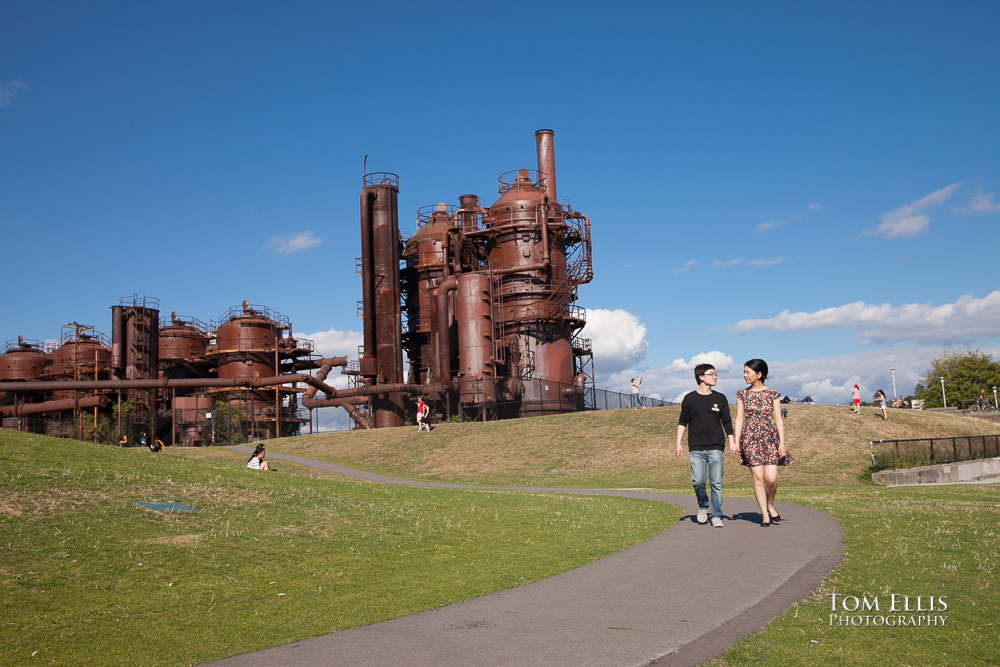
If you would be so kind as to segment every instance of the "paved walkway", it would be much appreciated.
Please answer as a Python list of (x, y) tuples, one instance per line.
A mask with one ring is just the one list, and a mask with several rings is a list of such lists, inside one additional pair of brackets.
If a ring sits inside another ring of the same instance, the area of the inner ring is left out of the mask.
[[(210, 664), (241, 667), (273, 665), (461, 667), (495, 665), (581, 666), (586, 665), (690, 665), (707, 661), (813, 592), (842, 558), (842, 528), (834, 518), (820, 511), (781, 502), (776, 505), (783, 522), (761, 530), (756, 502), (746, 499), (725, 499), (726, 524), (721, 530), (694, 522), (697, 507), (693, 496), (609, 490), (522, 488), (516, 490), (634, 497), (679, 504), (686, 514), (677, 524), (634, 547), (570, 571), (537, 582), (444, 607), (217, 661)], [(379, 483), (471, 489), (502, 489), (514, 487), (475, 487), (407, 480), (356, 470), (323, 461), (268, 452), (270, 460), (283, 460)], [(730, 465), (730, 475), (746, 472)], [(249, 447), (232, 448), (250, 454)]]

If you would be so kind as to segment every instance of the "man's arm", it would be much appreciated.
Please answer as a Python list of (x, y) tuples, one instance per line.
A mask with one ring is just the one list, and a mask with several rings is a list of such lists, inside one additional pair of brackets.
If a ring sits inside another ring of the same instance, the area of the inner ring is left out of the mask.
[(684, 425), (678, 424), (677, 428), (676, 447), (676, 454), (679, 459), (683, 457), (682, 438), (686, 428)]

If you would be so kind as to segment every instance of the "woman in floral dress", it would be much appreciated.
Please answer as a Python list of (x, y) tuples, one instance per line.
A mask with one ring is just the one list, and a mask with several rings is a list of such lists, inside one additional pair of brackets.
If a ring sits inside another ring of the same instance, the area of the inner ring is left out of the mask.
[(744, 379), (749, 386), (737, 393), (737, 410), (735, 424), (735, 437), (736, 445), (731, 447), (731, 454), (740, 456), (742, 464), (750, 468), (753, 480), (754, 494), (762, 514), (761, 527), (769, 527), (773, 521), (779, 521), (781, 517), (773, 505), (777, 489), (777, 476), (778, 465), (790, 465), (795, 460), (787, 453), (780, 401), (780, 393), (763, 385), (769, 371), (765, 360), (751, 359), (744, 366)]

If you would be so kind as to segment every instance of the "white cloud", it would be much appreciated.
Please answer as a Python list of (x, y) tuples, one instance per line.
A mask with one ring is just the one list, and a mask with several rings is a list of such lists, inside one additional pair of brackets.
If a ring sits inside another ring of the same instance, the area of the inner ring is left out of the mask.
[[(818, 403), (847, 405), (851, 398), (851, 389), (856, 382), (866, 399), (878, 389), (883, 389), (890, 398), (893, 394), (893, 376), (896, 383), (896, 395), (909, 396), (933, 359), (942, 353), (942, 348), (934, 345), (906, 345), (879, 348), (836, 356), (787, 361), (769, 358), (769, 377), (767, 384), (782, 394), (795, 398), (811, 397)], [(678, 359), (666, 366), (627, 369), (598, 380), (598, 387), (628, 393), (630, 377), (642, 377), (642, 394), (676, 402), (696, 387), (692, 371), (694, 364), (706, 361), (714, 364), (719, 372), (718, 390), (726, 395), (732, 404), (736, 399), (736, 392), (745, 387), (742, 377), (742, 364), (733, 364), (731, 356), (718, 352), (696, 354), (691, 360)], [(996, 356), (1000, 351), (1000, 347), (979, 347), (982, 352)]]
[(341, 331), (332, 328), (327, 330), (309, 334), (302, 334), (302, 337), (313, 340), (317, 353), (323, 357), (346, 356), (353, 360), (358, 358), (358, 347), (363, 344), (364, 340), (363, 332), (357, 331)]
[(312, 230), (292, 234), (272, 237), (264, 247), (274, 250), (276, 253), (285, 255), (309, 249), (323, 243), (326, 239), (316, 237)]
[(795, 215), (777, 220), (764, 222), (757, 225), (755, 229), (758, 232), (770, 231), (791, 223), (802, 221), (802, 216)]
[(13, 80), (0, 85), (0, 107), (12, 106), (17, 100), (22, 90), (26, 89), (29, 85), (25, 82), (20, 80)]
[(929, 227), (930, 217), (922, 212), (944, 203), (963, 183), (957, 182), (942, 188), (922, 198), (893, 210), (880, 216), (882, 222), (874, 228), (864, 231), (861, 236), (881, 235), (887, 238), (911, 238), (926, 232)]
[(748, 265), (759, 267), (769, 266), (773, 266), (784, 262), (786, 258), (780, 256), (773, 259), (768, 260), (762, 259), (754, 259), (747, 262)]
[(890, 304), (872, 305), (861, 301), (810, 312), (791, 312), (786, 310), (771, 318), (741, 320), (730, 327), (732, 331), (744, 334), (763, 329), (790, 332), (835, 328), (857, 330), (862, 342), (883, 341), (908, 341), (953, 343), (970, 341), (977, 338), (996, 337), (1000, 332), (1000, 291), (995, 291), (982, 298), (964, 295), (955, 302), (936, 306), (929, 303), (894, 306)]
[(738, 265), (744, 260), (741, 258), (734, 258), (729, 260), (725, 260), (717, 259), (712, 261), (712, 266), (718, 268), (726, 268)]
[(666, 367), (667, 370), (676, 371), (684, 371), (693, 370), (697, 365), (705, 363), (711, 364), (718, 370), (726, 370), (732, 367), (734, 363), (733, 357), (717, 350), (694, 355), (688, 360), (681, 358), (673, 360), (670, 365)]
[(643, 360), (648, 352), (648, 344), (645, 339), (646, 327), (640, 323), (636, 316), (624, 310), (587, 309), (587, 323), (581, 335), (591, 339), (594, 353), (595, 367), (603, 373), (611, 373), (631, 366)]
[(965, 213), (980, 214), (1000, 212), (1000, 204), (993, 201), (995, 193), (977, 194), (971, 198), (968, 206), (958, 210), (958, 212)]
[(682, 273), (687, 272), (699, 264), (696, 259), (692, 258), (685, 263), (681, 268), (676, 268), (671, 270), (672, 273)]
[(815, 202), (808, 205), (807, 208), (808, 211), (813, 212), (823, 209), (824, 205), (818, 202)]

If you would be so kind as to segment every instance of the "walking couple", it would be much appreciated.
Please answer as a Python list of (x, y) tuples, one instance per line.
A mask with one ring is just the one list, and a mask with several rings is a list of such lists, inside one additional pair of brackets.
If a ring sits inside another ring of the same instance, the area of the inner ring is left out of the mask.
[[(693, 371), (699, 388), (683, 396), (677, 430), (676, 456), (683, 458), (682, 437), (688, 428), (689, 459), (692, 482), (699, 507), (696, 521), (703, 524), (710, 520), (713, 527), (723, 527), (722, 499), (723, 459), (726, 439), (732, 455), (740, 458), (742, 465), (749, 467), (752, 475), (754, 494), (761, 511), (761, 527), (767, 527), (781, 518), (773, 505), (777, 489), (777, 470), (779, 465), (788, 465), (795, 460), (787, 453), (779, 392), (764, 386), (769, 371), (765, 361), (751, 358), (744, 366), (744, 379), (749, 386), (737, 393), (737, 410), (734, 428), (726, 396), (714, 390), (718, 380), (715, 368), (710, 364), (698, 364)], [(711, 497), (706, 491), (706, 477), (711, 490)]]

